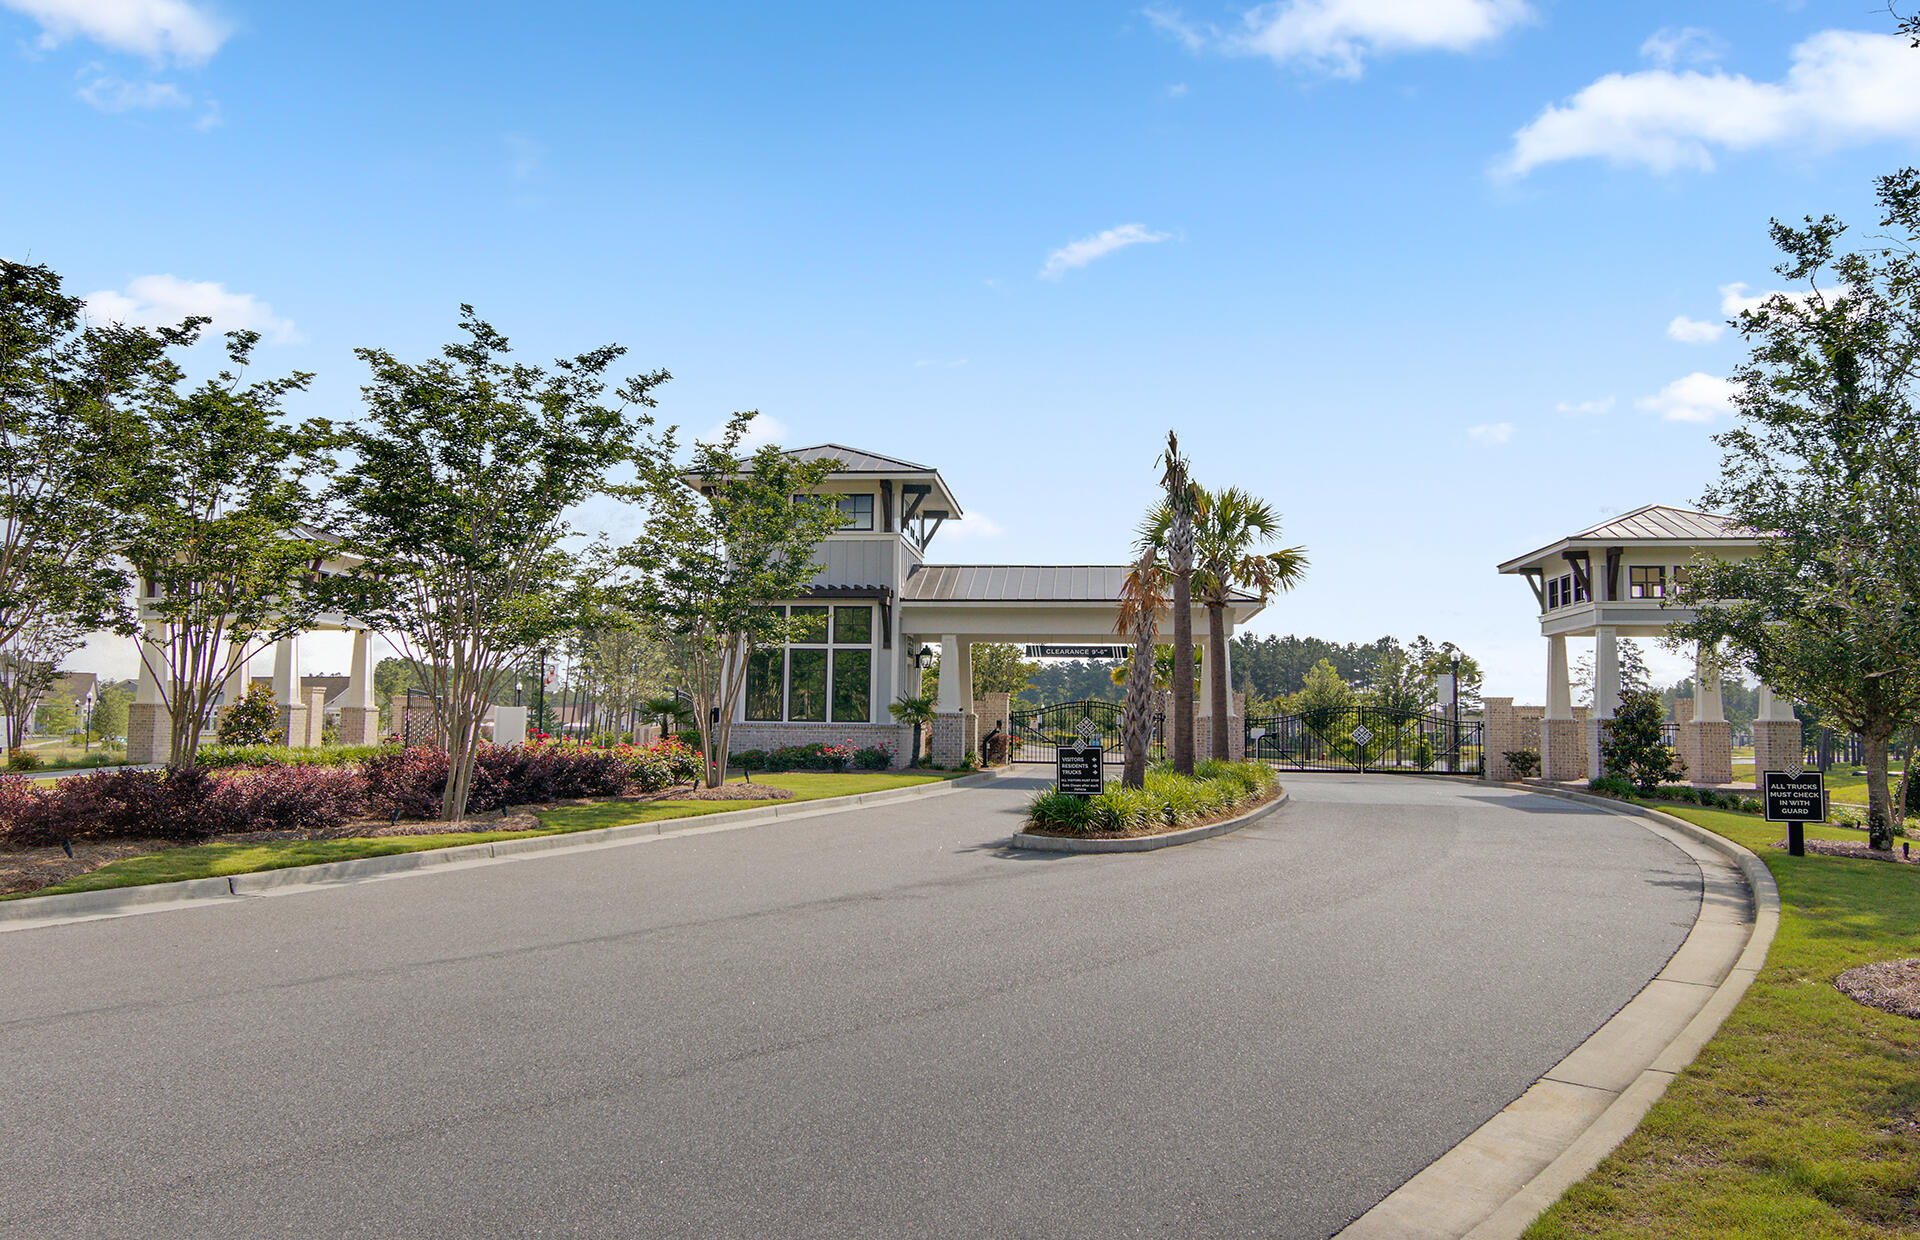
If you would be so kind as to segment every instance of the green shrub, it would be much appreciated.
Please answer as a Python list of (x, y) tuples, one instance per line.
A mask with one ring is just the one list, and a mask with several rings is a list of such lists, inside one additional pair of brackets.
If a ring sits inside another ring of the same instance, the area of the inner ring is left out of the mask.
[(8, 770), (18, 772), (39, 770), (45, 765), (40, 757), (25, 749), (16, 748), (8, 753), (6, 765)]
[(1149, 768), (1143, 789), (1110, 788), (1097, 797), (1083, 798), (1050, 790), (1036, 795), (1028, 806), (1028, 823), (1032, 829), (1074, 834), (1101, 833), (1123, 834), (1186, 826), (1265, 798), (1278, 786), (1278, 777), (1265, 763), (1208, 761), (1197, 765), (1195, 777), (1183, 777), (1164, 764)]
[(1637, 792), (1634, 784), (1618, 774), (1589, 780), (1589, 791), (1598, 794), (1623, 799), (1630, 799)]
[(875, 746), (856, 748), (853, 759), (853, 768), (860, 770), (887, 770), (893, 766), (894, 754), (892, 747), (883, 743)]
[(731, 764), (744, 771), (770, 771), (768, 752), (758, 749), (736, 751), (731, 758)]
[(1088, 831), (1089, 799), (1052, 790), (1036, 793), (1029, 804), (1027, 815), (1029, 825), (1040, 830), (1073, 834), (1084, 834)]
[(1535, 750), (1523, 749), (1503, 752), (1503, 756), (1508, 764), (1514, 779), (1530, 779), (1540, 771), (1540, 754)]
[(297, 766), (330, 767), (361, 765), (372, 759), (397, 752), (400, 747), (383, 745), (298, 748), (266, 745), (202, 745), (197, 753), (197, 766), (210, 770), (242, 767), (261, 768)]
[(1763, 806), (1757, 798), (1743, 798), (1740, 802), (1740, 812), (1751, 814), (1757, 814), (1762, 812)]
[(270, 688), (265, 684), (255, 682), (249, 685), (244, 693), (224, 711), (218, 724), (217, 737), (222, 746), (266, 746), (274, 741), (279, 722), (279, 707)]
[(1603, 768), (1608, 776), (1624, 777), (1645, 794), (1652, 794), (1661, 782), (1686, 774), (1687, 767), (1676, 751), (1664, 742), (1662, 727), (1666, 708), (1659, 695), (1645, 690), (1624, 690), (1613, 717), (1602, 730), (1600, 744)]

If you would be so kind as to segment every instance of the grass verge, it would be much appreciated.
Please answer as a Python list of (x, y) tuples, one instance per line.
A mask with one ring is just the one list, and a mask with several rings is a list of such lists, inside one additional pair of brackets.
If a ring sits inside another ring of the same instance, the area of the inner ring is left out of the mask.
[[(1796, 859), (1772, 848), (1786, 828), (1744, 815), (1663, 804), (1661, 808), (1743, 844), (1764, 859), (1781, 890), (1781, 923), (1764, 968), (1728, 1020), (1629, 1138), (1524, 1233), (1529, 1240), (1612, 1237), (1640, 1240), (1854, 1240), (1920, 1235), (1920, 1023), (1855, 1004), (1831, 985), (1838, 973), (1867, 962), (1920, 955), (1920, 871), (1898, 864), (1812, 855)], [(1858, 840), (1858, 833), (1813, 826), (1809, 838)]]
[[(468, 831), (423, 835), (189, 845), (123, 858), (72, 879), (31, 892), (0, 897), (7, 900), (232, 875), (542, 835), (569, 833), (623, 825), (700, 816), (756, 807), (765, 801), (668, 801), (612, 802), (558, 808), (535, 815), (543, 826), (531, 831)], [(792, 801), (807, 801), (935, 782), (958, 775), (937, 773), (866, 773), (820, 774), (795, 772), (757, 776), (752, 782), (793, 791)]]

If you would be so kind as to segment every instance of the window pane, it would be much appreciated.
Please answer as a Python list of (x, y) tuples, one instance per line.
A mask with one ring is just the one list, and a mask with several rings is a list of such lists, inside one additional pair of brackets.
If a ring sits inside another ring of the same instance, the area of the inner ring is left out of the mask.
[(833, 721), (847, 723), (868, 722), (870, 707), (870, 652), (862, 650), (835, 650), (833, 654)]
[(792, 641), (796, 643), (813, 644), (825, 644), (828, 639), (827, 625), (828, 621), (828, 608), (824, 606), (795, 606), (790, 610), (797, 627)]
[(843, 606), (834, 608), (834, 625), (833, 642), (837, 645), (867, 645), (871, 643), (872, 615), (871, 606)]
[(781, 719), (783, 649), (755, 651), (749, 658), (746, 691), (745, 718), (756, 721), (777, 721)]
[(874, 497), (870, 495), (842, 496), (838, 501), (838, 507), (848, 523), (843, 528), (855, 530), (873, 530), (873, 507)]
[(789, 652), (789, 685), (787, 718), (791, 721), (825, 721), (827, 704), (827, 652), (823, 650), (795, 650)]

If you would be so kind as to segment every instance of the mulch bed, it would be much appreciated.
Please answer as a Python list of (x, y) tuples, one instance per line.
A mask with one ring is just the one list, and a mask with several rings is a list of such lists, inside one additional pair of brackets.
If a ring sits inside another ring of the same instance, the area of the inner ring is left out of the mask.
[[(695, 785), (681, 785), (654, 792), (621, 797), (571, 800), (542, 805), (526, 805), (471, 815), (458, 826), (437, 820), (395, 822), (386, 818), (361, 818), (334, 827), (308, 831), (259, 831), (216, 836), (209, 843), (242, 844), (296, 840), (435, 835), (458, 831), (526, 831), (538, 829), (537, 812), (568, 806), (661, 801), (763, 801), (792, 799), (793, 791), (762, 784), (740, 784), (709, 789)], [(58, 846), (0, 850), (0, 895), (31, 891), (66, 881), (126, 857), (148, 854), (183, 845), (163, 840), (120, 840), (108, 842), (73, 841), (71, 858)]]
[[(1834, 841), (1807, 839), (1804, 844), (1807, 852), (1813, 854), (1885, 861), (1910, 864), (1920, 864), (1920, 854), (1903, 856), (1898, 847), (1891, 851), (1873, 849), (1864, 843), (1849, 841)], [(1780, 840), (1772, 846), (1784, 852), (1788, 847), (1788, 841)]]
[(1879, 962), (1846, 970), (1835, 979), (1835, 987), (1858, 1003), (1912, 1019), (1920, 1019), (1920, 957), (1900, 960)]

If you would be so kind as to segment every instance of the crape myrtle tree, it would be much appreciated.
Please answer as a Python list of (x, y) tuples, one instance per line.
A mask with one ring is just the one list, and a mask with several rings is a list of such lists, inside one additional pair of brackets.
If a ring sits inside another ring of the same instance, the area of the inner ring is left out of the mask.
[(18, 630), (3, 656), (5, 669), (0, 669), (0, 709), (6, 720), (5, 744), (9, 749), (23, 743), (32, 721), (30, 716), (36, 702), (48, 697), (61, 662), (84, 644), (87, 628), (76, 621), (58, 615), (36, 617)]
[(507, 360), (508, 339), (462, 304), (459, 339), (425, 362), (408, 363), (381, 349), (355, 350), (373, 371), (362, 391), (366, 417), (342, 434), (348, 457), (334, 483), (347, 547), (365, 561), (351, 576), (357, 614), (398, 640), (418, 685), (433, 697), (434, 726), (450, 757), (441, 818), (458, 822), (465, 813), (485, 712), (498, 691), (537, 650), (575, 629), (592, 596), (589, 551), (575, 548), (565, 513), (583, 501), (611, 493), (619, 466), (649, 456), (652, 392), (671, 377), (663, 370), (629, 377), (610, 394), (608, 373), (625, 349), (609, 344), (544, 368)]
[(779, 677), (779, 648), (797, 632), (797, 623), (772, 604), (806, 595), (819, 569), (812, 556), (824, 539), (845, 522), (837, 507), (814, 497), (815, 490), (838, 463), (831, 458), (803, 463), (770, 444), (744, 456), (740, 446), (756, 412), (736, 413), (713, 442), (695, 443), (688, 467), (676, 465), (674, 431), (662, 437), (662, 451), (640, 462), (640, 478), (631, 493), (647, 510), (643, 536), (620, 551), (616, 561), (625, 574), (611, 592), (627, 610), (644, 617), (681, 651), (704, 756), (707, 786), (718, 786), (724, 778), (732, 719), (756, 660), (764, 674)]
[(204, 318), (153, 330), (112, 324), (87, 326), (82, 299), (63, 293), (60, 277), (49, 268), (0, 260), (0, 647), (11, 647), (31, 627), (127, 630), (127, 576), (116, 554), (123, 550), (119, 512), (132, 500), (142, 459), (142, 410), (169, 392), (180, 376), (168, 350), (193, 343)]
[(1698, 608), (1697, 619), (1671, 627), (1671, 640), (1719, 645), (1724, 659), (1863, 737), (1868, 772), (1869, 828), (1877, 845), (1890, 843), (1889, 741), (1920, 716), (1920, 420), (1912, 402), (1920, 344), (1920, 175), (1910, 168), (1876, 183), (1885, 235), (1865, 250), (1841, 253), (1842, 224), (1829, 215), (1797, 227), (1774, 221), (1771, 237), (1786, 257), (1775, 270), (1799, 288), (1774, 295), (1735, 321), (1752, 352), (1733, 377), (1738, 426), (1715, 438), (1724, 451), (1720, 476), (1702, 502), (1771, 537), (1757, 554), (1735, 563), (1696, 560), (1679, 586), (1679, 601)]
[(247, 660), (281, 638), (306, 629), (326, 603), (326, 584), (317, 570), (334, 545), (314, 528), (322, 503), (310, 484), (324, 467), (332, 433), (322, 420), (288, 426), (280, 415), (284, 395), (307, 388), (307, 373), (255, 381), (242, 378), (260, 334), (237, 330), (226, 334), (229, 369), (190, 389), (168, 388), (149, 403), (136, 489), (120, 521), (122, 548), (138, 574), (144, 635), (138, 646), (144, 666), (154, 679), (169, 721), (170, 754), (175, 765), (193, 767), (216, 692)]

